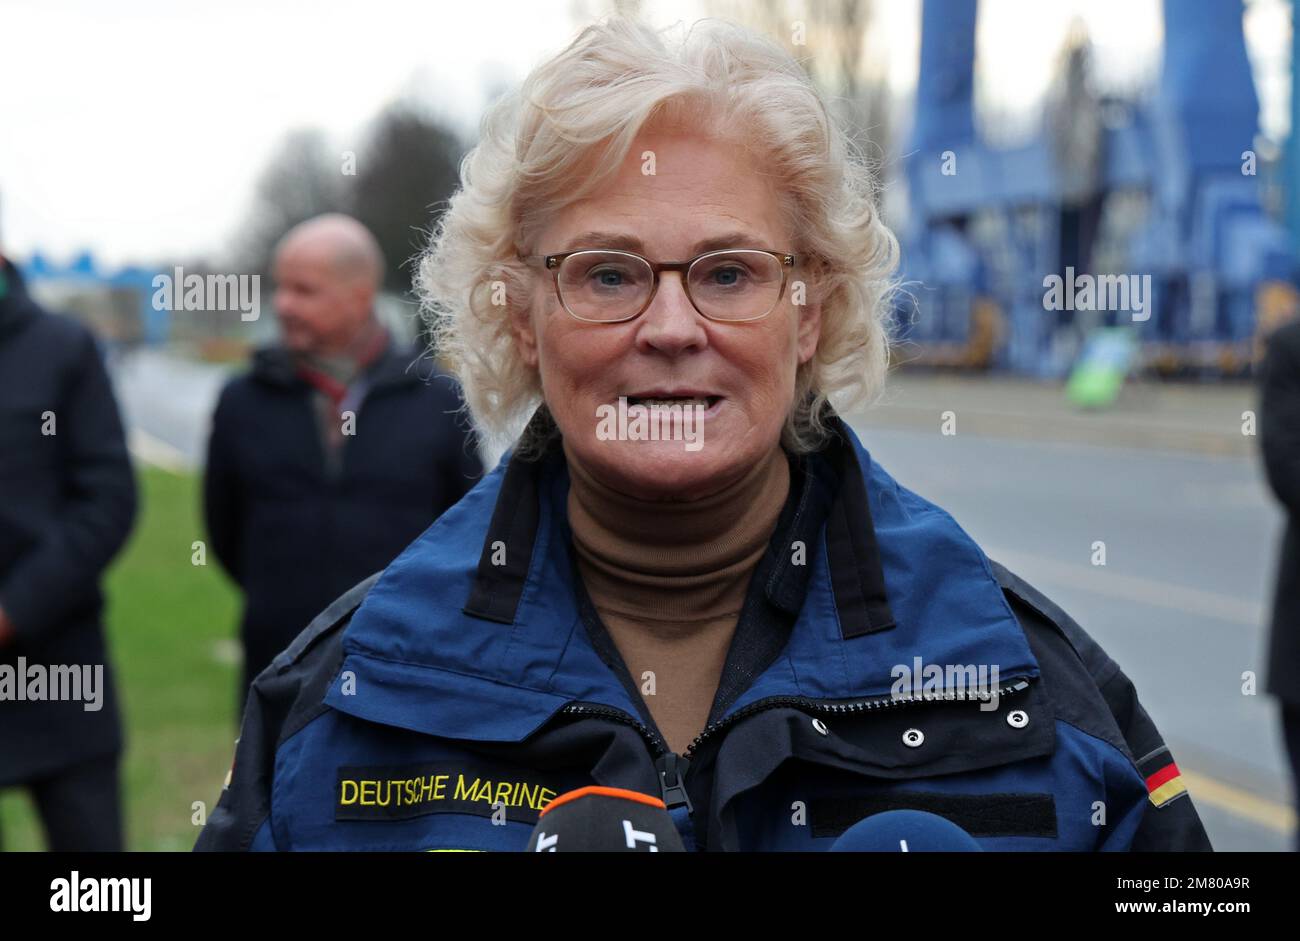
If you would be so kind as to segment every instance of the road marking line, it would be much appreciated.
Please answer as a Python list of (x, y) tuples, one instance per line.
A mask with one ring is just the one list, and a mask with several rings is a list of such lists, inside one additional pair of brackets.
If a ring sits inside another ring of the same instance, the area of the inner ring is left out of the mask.
[(1040, 556), (1033, 556), (988, 548), (985, 554), (1019, 574), (1032, 573), (1060, 585), (1114, 598), (1254, 627), (1267, 623), (1267, 613), (1264, 605), (1237, 597), (1144, 577), (1119, 574), (1104, 567), (1061, 562)]
[(159, 438), (149, 434), (138, 427), (132, 427), (128, 433), (129, 450), (137, 460), (176, 474), (182, 474), (192, 469), (183, 452)]
[(1183, 770), (1182, 774), (1194, 801), (1212, 805), (1280, 833), (1289, 834), (1296, 826), (1296, 813), (1293, 808), (1199, 773)]

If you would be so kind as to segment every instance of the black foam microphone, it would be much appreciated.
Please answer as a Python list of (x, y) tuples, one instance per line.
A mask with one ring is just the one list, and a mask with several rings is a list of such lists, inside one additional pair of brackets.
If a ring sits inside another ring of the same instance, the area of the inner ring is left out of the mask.
[(858, 822), (841, 834), (829, 848), (829, 852), (979, 852), (983, 849), (972, 836), (960, 827), (943, 817), (930, 813), (913, 810), (894, 810), (873, 815)]
[(663, 801), (653, 796), (629, 790), (598, 786), (588, 786), (557, 796), (543, 810), (527, 846), (526, 852), (685, 852), (684, 845)]

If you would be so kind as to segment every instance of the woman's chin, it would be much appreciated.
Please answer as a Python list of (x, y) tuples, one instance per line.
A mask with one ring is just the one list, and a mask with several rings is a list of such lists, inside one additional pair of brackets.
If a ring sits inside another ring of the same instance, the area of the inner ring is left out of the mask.
[(734, 467), (734, 456), (730, 459), (721, 449), (707, 447), (688, 450), (681, 441), (609, 442), (617, 451), (607, 455), (607, 469), (618, 479), (617, 489), (630, 494), (647, 498), (693, 499), (717, 488), (744, 471), (743, 467)]

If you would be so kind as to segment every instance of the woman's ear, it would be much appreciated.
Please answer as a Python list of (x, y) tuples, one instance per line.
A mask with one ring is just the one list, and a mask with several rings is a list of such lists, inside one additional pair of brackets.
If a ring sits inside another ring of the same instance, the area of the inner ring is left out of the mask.
[[(805, 285), (801, 282), (796, 282), (796, 292), (792, 293), (792, 302), (799, 317), (797, 332), (798, 361), (801, 366), (811, 360), (815, 354), (820, 337), (821, 315), (821, 296), (814, 283)], [(801, 298), (803, 303), (797, 303)]]
[(530, 306), (521, 307), (512, 305), (509, 312), (511, 329), (519, 353), (526, 365), (533, 369), (538, 367), (539, 358), (536, 332), (532, 322)]

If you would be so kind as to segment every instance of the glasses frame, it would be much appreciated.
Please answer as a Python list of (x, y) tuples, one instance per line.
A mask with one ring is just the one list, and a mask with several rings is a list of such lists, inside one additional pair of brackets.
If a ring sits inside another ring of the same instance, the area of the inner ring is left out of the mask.
[[(708, 251), (686, 261), (668, 262), (653, 262), (639, 254), (627, 250), (590, 248), (552, 254), (517, 255), (520, 261), (552, 271), (556, 297), (569, 315), (584, 323), (607, 324), (623, 323), (636, 319), (652, 304), (660, 285), (661, 271), (675, 271), (682, 275), (682, 287), (693, 308), (702, 316), (713, 322), (730, 324), (755, 322), (768, 316), (782, 301), (788, 281), (788, 271), (797, 265), (799, 257), (792, 252), (740, 247)], [(642, 307), (630, 315), (613, 320), (595, 320), (578, 315), (566, 303), (559, 286), (559, 269), (567, 258), (584, 253), (616, 254), (638, 259), (651, 269), (653, 277), (652, 289)], [(730, 319), (712, 317), (700, 309), (690, 291), (690, 269), (700, 261), (717, 255), (730, 254), (741, 251), (765, 254), (776, 258), (781, 264), (781, 285), (776, 299), (770, 308), (762, 314), (750, 318)]]

